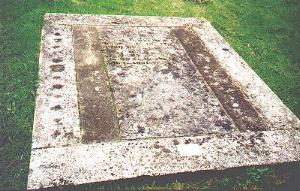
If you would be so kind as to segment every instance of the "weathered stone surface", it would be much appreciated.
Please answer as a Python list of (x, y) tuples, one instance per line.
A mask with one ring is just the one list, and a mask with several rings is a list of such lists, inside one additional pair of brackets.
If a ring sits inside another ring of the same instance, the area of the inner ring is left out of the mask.
[(42, 37), (40, 60), (40, 82), (36, 104), (32, 151), (28, 184), (28, 189), (36, 189), (58, 185), (90, 183), (148, 175), (152, 176), (213, 169), (217, 170), (241, 166), (270, 164), (295, 161), (300, 160), (300, 121), (265, 84), (245, 62), (224, 40), (206, 20), (193, 18), (109, 16), (84, 15), (46, 14)]
[(299, 131), (294, 131), (281, 130), (277, 131), (272, 131), (241, 133), (207, 135), (192, 137), (164, 138), (160, 139), (139, 140), (86, 145), (75, 147), (51, 148), (34, 150), (31, 156), (35, 159), (30, 167), (36, 171), (30, 175), (30, 188), (39, 188), (41, 183), (45, 187), (64, 184), (79, 184), (128, 178), (146, 175), (154, 176), (159, 175), (172, 174), (180, 172), (194, 172), (200, 170), (222, 169), (245, 165), (269, 164), (278, 163), (289, 161), (299, 160), (300, 155), (299, 151), (300, 147), (300, 135)]
[(74, 53), (72, 38), (72, 31), (71, 27), (58, 25), (54, 27), (46, 25), (42, 33), (42, 40), (40, 60), (40, 69), (39, 73), (40, 79), (39, 86), (37, 94), (34, 124), (32, 149), (49, 147), (69, 145), (79, 143), (81, 139), (79, 122), (78, 101), (76, 87), (75, 65), (73, 57)]
[(197, 135), (205, 133), (232, 131), (235, 127), (232, 121), (226, 114), (221, 104), (206, 84), (204, 80), (191, 61), (183, 48), (175, 37), (171, 35), (172, 28), (168, 27), (160, 28), (159, 30), (155, 27), (137, 27), (119, 26), (117, 27), (101, 27), (99, 32), (101, 36), (101, 41), (104, 45), (106, 62), (108, 66), (108, 73), (111, 79), (118, 111), (121, 137), (127, 139), (135, 139), (141, 137), (167, 137)]
[(100, 142), (100, 141), (113, 139), (118, 136), (118, 128), (113, 100), (112, 93), (109, 89), (110, 85), (109, 83), (103, 56), (99, 42), (97, 31), (94, 27), (87, 27), (82, 29), (82, 27), (74, 27), (73, 35), (74, 33), (75, 58), (77, 77), (80, 119), (82, 132), (82, 138), (83, 142)]
[(232, 79), (214, 58), (210, 54), (205, 47), (201, 40), (191, 27), (182, 27), (172, 31), (177, 38), (178, 38), (185, 49), (188, 55), (196, 66), (202, 75), (217, 97), (221, 102), (227, 112), (235, 122), (240, 130), (265, 130), (267, 127), (262, 117), (259, 113), (254, 107), (248, 99), (239, 88), (238, 84), (235, 84)]

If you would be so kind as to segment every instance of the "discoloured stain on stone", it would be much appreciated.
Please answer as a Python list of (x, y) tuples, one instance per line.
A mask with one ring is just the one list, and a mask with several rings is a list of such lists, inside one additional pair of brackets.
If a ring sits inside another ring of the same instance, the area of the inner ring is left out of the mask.
[[(261, 130), (266, 130), (267, 126), (266, 126), (265, 122), (261, 116), (250, 103), (245, 94), (239, 89), (238, 84), (235, 84), (225, 71), (217, 62), (213, 56), (207, 51), (203, 43), (195, 33), (192, 29), (180, 27), (172, 31), (174, 35), (178, 38), (185, 49), (188, 55), (196, 66), (202, 75), (217, 97), (221, 102), (227, 112), (231, 117), (234, 121), (237, 126), (240, 130), (252, 130), (256, 131)], [(228, 126), (225, 123), (224, 126)]]
[(124, 26), (107, 27), (98, 28), (105, 51), (105, 58), (108, 65), (108, 72), (112, 82), (119, 118), (121, 138), (132, 139), (146, 137), (163, 137), (195, 135), (214, 132), (225, 132), (236, 129), (232, 121), (227, 115), (218, 100), (204, 82), (204, 80), (186, 55), (184, 50), (175, 37), (170, 35), (171, 27), (158, 28), (154, 27), (132, 27)]
[(74, 27), (75, 64), (76, 62), (77, 79), (79, 98), (79, 107), (81, 128), (83, 133), (82, 136), (82, 141), (85, 143), (94, 142), (98, 142), (106, 140), (112, 140), (118, 136), (118, 128), (116, 116), (114, 109), (112, 94), (109, 88), (109, 84), (106, 72), (106, 69), (97, 32), (94, 27), (80, 28), (82, 27)]

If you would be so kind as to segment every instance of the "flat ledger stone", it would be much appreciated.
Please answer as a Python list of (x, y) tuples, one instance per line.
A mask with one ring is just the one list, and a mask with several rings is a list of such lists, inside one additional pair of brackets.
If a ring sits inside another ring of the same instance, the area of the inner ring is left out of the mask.
[(300, 121), (282, 102), (206, 20), (197, 18), (156, 17), (52, 14), (45, 14), (40, 56), (39, 86), (36, 104), (28, 189), (37, 189), (63, 185), (74, 185), (146, 176), (155, 176), (205, 170), (219, 170), (236, 167), (255, 165), (262, 165), (296, 161), (300, 161)]

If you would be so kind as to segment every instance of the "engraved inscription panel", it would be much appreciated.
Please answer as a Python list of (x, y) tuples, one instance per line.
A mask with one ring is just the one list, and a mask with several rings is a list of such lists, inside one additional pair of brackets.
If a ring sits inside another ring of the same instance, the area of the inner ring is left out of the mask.
[(107, 66), (108, 74), (110, 78), (117, 109), (121, 138), (132, 139), (146, 137), (160, 137), (198, 135), (204, 133), (228, 131), (232, 130), (236, 128), (217, 99), (209, 88), (177, 39), (171, 33), (171, 27), (132, 27), (128, 26), (108, 27), (98, 28)]

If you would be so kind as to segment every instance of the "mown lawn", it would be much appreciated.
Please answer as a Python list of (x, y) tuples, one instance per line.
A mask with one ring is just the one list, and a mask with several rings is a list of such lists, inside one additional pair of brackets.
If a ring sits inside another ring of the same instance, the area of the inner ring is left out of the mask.
[[(201, 5), (193, 3), (192, 0), (58, 0), (0, 0), (0, 190), (24, 190), (26, 186), (30, 154), (35, 95), (38, 78), (38, 59), (41, 27), (44, 13), (49, 12), (72, 13), (107, 14), (146, 15), (204, 17), (209, 20), (224, 37), (283, 101), (296, 115), (300, 117), (300, 0), (217, 0)], [(183, 179), (134, 183), (114, 183), (106, 185), (88, 185), (79, 188), (84, 189), (136, 190), (189, 189), (218, 190), (246, 189), (281, 190), (300, 190), (300, 167), (299, 162), (288, 166), (270, 167), (254, 167), (230, 170), (216, 173), (206, 173), (198, 175), (193, 174)]]

